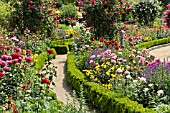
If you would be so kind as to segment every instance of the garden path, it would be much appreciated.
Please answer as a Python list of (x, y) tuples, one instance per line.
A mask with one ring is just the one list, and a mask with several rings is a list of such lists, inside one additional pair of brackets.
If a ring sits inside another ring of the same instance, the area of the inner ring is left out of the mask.
[(165, 59), (166, 61), (168, 57), (168, 61), (170, 61), (170, 44), (169, 44), (165, 46), (160, 47), (162, 46), (156, 48), (149, 51), (150, 54), (156, 56), (154, 57), (159, 58), (163, 61), (165, 57)]
[[(61, 101), (65, 104), (70, 103), (72, 103), (73, 97), (74, 99), (73, 94), (73, 89), (68, 84), (66, 81), (66, 77), (65, 76), (66, 72), (66, 68), (65, 66), (67, 58), (67, 54), (63, 54), (65, 55), (57, 55), (52, 61), (55, 67), (57, 67), (56, 69), (57, 73), (57, 77), (53, 77), (55, 78), (53, 80), (56, 85), (55, 86), (51, 85), (50, 87), (54, 89), (53, 90), (56, 94), (57, 95), (57, 99)], [(94, 111), (97, 111), (93, 108), (92, 107), (94, 106), (84, 106), (88, 108), (87, 111), (89, 113), (94, 113)], [(80, 107), (80, 103), (76, 102), (76, 106), (75, 106), (78, 110)]]
[[(73, 99), (72, 95), (72, 91), (71, 87), (69, 87), (66, 81), (65, 74), (65, 65), (67, 58), (67, 54), (63, 54), (65, 55), (57, 55), (55, 59), (52, 60), (54, 61), (52, 61), (54, 65), (54, 66), (58, 67), (56, 69), (57, 73), (57, 77), (53, 77), (55, 78), (53, 80), (56, 85), (55, 86), (51, 85), (51, 88), (52, 86), (54, 92), (56, 93), (57, 97), (57, 99), (61, 101), (65, 104), (67, 104), (67, 102), (72, 102), (70, 101)], [(71, 100), (69, 101), (68, 101), (68, 97)]]

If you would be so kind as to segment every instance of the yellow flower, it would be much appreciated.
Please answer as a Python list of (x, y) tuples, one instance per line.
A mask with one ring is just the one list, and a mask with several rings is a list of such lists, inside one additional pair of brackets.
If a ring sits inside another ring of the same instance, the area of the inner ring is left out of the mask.
[(92, 73), (92, 70), (91, 70), (83, 70), (84, 73), (85, 71), (87, 76), (88, 76), (94, 73)]
[(100, 65), (98, 65), (94, 68), (98, 71), (100, 71)]
[(101, 66), (105, 69), (107, 65), (104, 63), (103, 62)]
[(94, 78), (93, 74), (92, 76), (91, 74), (90, 79), (92, 79), (93, 81)]
[(107, 86), (108, 89), (110, 90), (112, 88), (112, 84), (109, 83)]
[(37, 60), (38, 56), (38, 54), (34, 54), (33, 59), (34, 63), (35, 62), (39, 61)]
[(116, 69), (115, 68), (114, 65), (111, 69), (112, 70)]
[(94, 81), (97, 82), (98, 80), (98, 78), (95, 78)]
[(116, 76), (115, 74), (111, 74), (111, 75), (114, 79)]
[(106, 73), (106, 75), (110, 76), (110, 72), (112, 71), (108, 70)]
[(112, 64), (109, 62), (105, 62), (107, 63), (105, 64), (110, 66)]
[(23, 54), (26, 54), (26, 50), (23, 50)]

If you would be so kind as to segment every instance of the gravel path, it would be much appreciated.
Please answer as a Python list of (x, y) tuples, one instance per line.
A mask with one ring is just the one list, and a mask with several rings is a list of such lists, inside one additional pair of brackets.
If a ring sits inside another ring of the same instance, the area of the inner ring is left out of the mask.
[(150, 53), (150, 54), (155, 56), (156, 58), (160, 58), (163, 62), (164, 57), (167, 61), (167, 57), (169, 62), (170, 60), (170, 45), (168, 45), (164, 47), (161, 47), (154, 49), (148, 52)]
[[(53, 59), (54, 66), (58, 67), (56, 68), (57, 72), (57, 77), (54, 77), (53, 81), (55, 82), (56, 86), (52, 86), (51, 84), (51, 88), (52, 87), (54, 92), (56, 93), (57, 97), (57, 99), (61, 101), (65, 104), (67, 104), (67, 102), (72, 102), (70, 101), (73, 99), (72, 95), (73, 89), (72, 91), (71, 87), (69, 87), (66, 81), (65, 74), (65, 65), (67, 58), (67, 54), (63, 55), (57, 55), (55, 59)], [(71, 100), (69, 101), (68, 101), (68, 97)]]

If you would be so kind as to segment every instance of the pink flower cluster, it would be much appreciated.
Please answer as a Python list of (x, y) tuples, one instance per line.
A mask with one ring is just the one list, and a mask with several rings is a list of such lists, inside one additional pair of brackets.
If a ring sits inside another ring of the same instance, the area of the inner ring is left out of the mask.
[(166, 24), (170, 29), (170, 4), (167, 5), (168, 11), (167, 9), (164, 13), (164, 23), (166, 23)]

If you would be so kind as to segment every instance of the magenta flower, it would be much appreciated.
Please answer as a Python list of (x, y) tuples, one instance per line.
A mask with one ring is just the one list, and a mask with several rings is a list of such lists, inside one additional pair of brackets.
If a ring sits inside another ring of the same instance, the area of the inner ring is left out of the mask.
[(32, 61), (32, 57), (30, 56), (29, 56), (24, 59), (28, 62), (31, 62)]
[(3, 70), (7, 72), (10, 72), (11, 68), (10, 70), (10, 67), (4, 67)]
[(7, 58), (8, 62), (10, 60), (12, 60), (12, 58), (13, 57), (9, 56)]
[(3, 67), (7, 66), (6, 65), (6, 62), (4, 61), (0, 61), (0, 65)]
[(2, 55), (1, 58), (3, 60), (7, 60), (8, 58), (8, 56), (6, 55)]
[(28, 49), (27, 48), (26, 53), (31, 53), (31, 51), (32, 50)]

